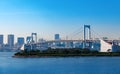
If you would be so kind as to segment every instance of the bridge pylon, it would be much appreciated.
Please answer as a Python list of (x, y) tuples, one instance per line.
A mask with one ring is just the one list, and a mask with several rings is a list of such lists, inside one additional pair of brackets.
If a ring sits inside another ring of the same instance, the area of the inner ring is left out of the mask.
[(90, 40), (91, 38), (91, 29), (90, 25), (84, 25), (84, 32), (83, 35), (84, 33), (83, 37), (84, 35), (83, 39), (84, 37), (83, 41), (84, 40), (83, 48), (86, 48), (86, 40)]

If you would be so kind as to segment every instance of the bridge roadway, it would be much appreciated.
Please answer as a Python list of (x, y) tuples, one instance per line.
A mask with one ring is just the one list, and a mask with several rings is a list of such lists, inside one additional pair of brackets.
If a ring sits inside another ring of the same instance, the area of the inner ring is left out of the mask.
[[(85, 41), (83, 40), (48, 40), (50, 41), (40, 42), (34, 43), (32, 44), (37, 44), (38, 46), (40, 45), (44, 45), (56, 43), (66, 42), (64, 43), (76, 42), (81, 43)], [(107, 43), (112, 44), (113, 43), (115, 45), (120, 45), (120, 40), (105, 40)], [(100, 43), (100, 40), (86, 40), (86, 43), (92, 42), (95, 43)]]
[[(84, 40), (51, 40), (44, 42), (47, 43), (51, 43), (64, 42), (69, 42), (67, 43), (72, 42), (84, 42)], [(86, 42), (95, 42), (100, 40), (86, 40)]]
[[(32, 43), (35, 44), (42, 44), (51, 43), (64, 42), (68, 42), (66, 43), (73, 42), (84, 42), (84, 40), (51, 40), (43, 42)], [(86, 40), (86, 43), (93, 42), (100, 42), (100, 40)], [(115, 42), (112, 40), (104, 40), (109, 43)], [(118, 41), (119, 41), (118, 44), (119, 42), (120, 44), (120, 40), (115, 40)]]

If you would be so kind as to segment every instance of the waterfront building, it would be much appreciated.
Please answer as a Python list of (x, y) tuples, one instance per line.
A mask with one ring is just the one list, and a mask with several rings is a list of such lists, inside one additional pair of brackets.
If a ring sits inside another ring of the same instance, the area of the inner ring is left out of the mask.
[(99, 46), (101, 46), (100, 51), (101, 52), (112, 52), (112, 44), (109, 43), (101, 39), (100, 42), (101, 45)]
[(113, 40), (112, 44), (113, 42), (112, 51), (113, 52), (120, 52), (120, 47), (119, 43), (120, 45), (120, 40)]
[(4, 43), (3, 42), (3, 35), (0, 35), (0, 48), (2, 48)]
[(55, 38), (53, 39), (57, 40), (60, 40), (60, 35), (59, 34), (55, 34)]
[(8, 37), (8, 45), (10, 48), (14, 47), (14, 35), (13, 34), (9, 34)]
[(18, 46), (19, 44), (20, 46), (24, 44), (24, 37), (18, 37), (17, 42)]
[(3, 35), (0, 35), (0, 45), (4, 44), (3, 43)]

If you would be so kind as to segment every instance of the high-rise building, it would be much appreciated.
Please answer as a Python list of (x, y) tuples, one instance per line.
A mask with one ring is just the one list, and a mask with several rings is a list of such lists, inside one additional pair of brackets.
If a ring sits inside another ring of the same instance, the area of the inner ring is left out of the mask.
[(3, 43), (3, 35), (0, 35), (0, 45), (4, 44)]
[(12, 34), (8, 35), (8, 43), (9, 47), (13, 47), (14, 45), (14, 36), (15, 35)]
[(22, 37), (18, 37), (17, 41), (18, 45), (23, 45), (24, 43), (24, 38)]
[(32, 42), (33, 43), (37, 43), (37, 33), (33, 33), (31, 34)]
[(59, 34), (55, 34), (55, 40), (60, 40), (60, 38)]

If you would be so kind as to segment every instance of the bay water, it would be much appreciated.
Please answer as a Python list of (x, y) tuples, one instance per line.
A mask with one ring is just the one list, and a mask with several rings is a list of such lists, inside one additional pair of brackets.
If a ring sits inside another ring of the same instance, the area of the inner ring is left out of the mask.
[(0, 74), (120, 74), (120, 57), (58, 57), (46, 58), (48, 57), (40, 58), (15, 58), (11, 57), (13, 56), (15, 52), (0, 52)]

